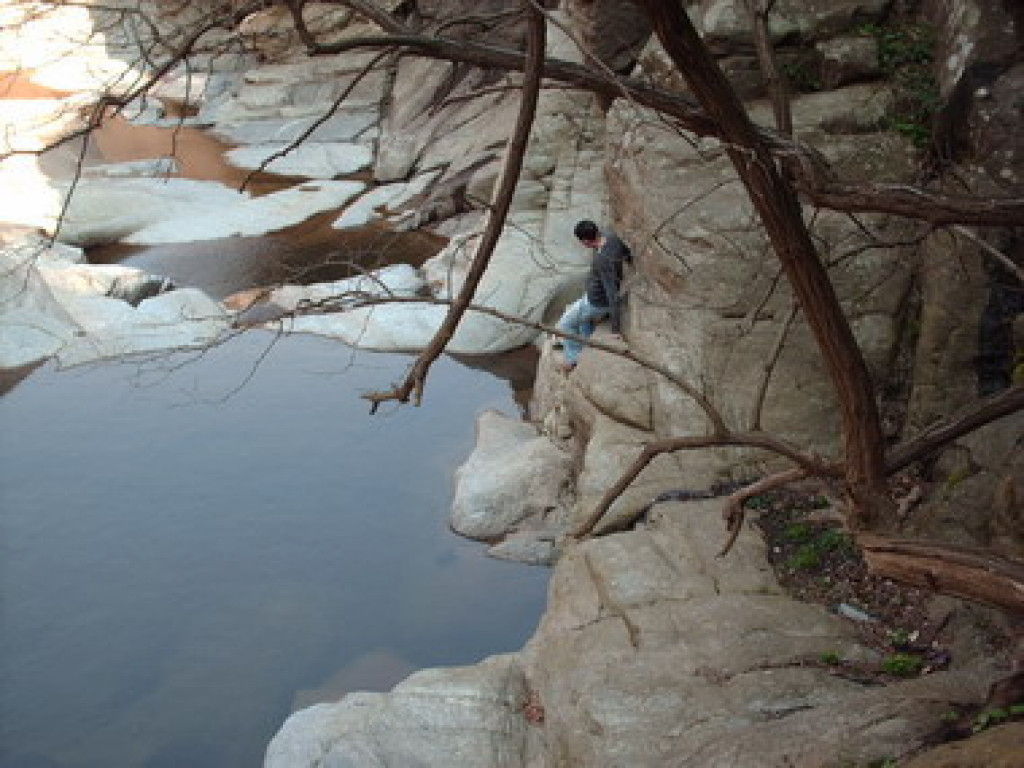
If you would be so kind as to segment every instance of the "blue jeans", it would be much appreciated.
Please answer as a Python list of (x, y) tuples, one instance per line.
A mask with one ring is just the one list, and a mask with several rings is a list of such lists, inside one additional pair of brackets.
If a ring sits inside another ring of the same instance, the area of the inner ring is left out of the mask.
[[(608, 315), (610, 310), (606, 307), (597, 307), (589, 303), (585, 295), (567, 307), (558, 323), (559, 330), (588, 338), (594, 331), (595, 322)], [(563, 344), (565, 361), (573, 366), (577, 363), (583, 344), (575, 339), (563, 338)]]

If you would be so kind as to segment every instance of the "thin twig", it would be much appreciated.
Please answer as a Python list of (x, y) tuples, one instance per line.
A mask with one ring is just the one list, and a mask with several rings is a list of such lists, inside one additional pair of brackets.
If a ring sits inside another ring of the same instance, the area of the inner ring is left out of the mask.
[(787, 316), (780, 329), (772, 350), (764, 365), (762, 378), (757, 392), (755, 396), (749, 431), (760, 431), (764, 401), (770, 380), (779, 359), (792, 325), (799, 312), (799, 305), (794, 302)]
[(842, 468), (834, 462), (827, 462), (818, 457), (805, 452), (785, 442), (762, 433), (743, 433), (703, 436), (689, 436), (668, 438), (645, 445), (640, 455), (607, 491), (593, 511), (569, 534), (575, 538), (587, 537), (615, 501), (633, 482), (651, 461), (661, 454), (715, 447), (737, 447), (758, 448), (776, 453), (789, 459), (798, 465), (798, 469), (805, 474), (828, 478), (841, 476)]
[(973, 232), (965, 227), (956, 225), (951, 228), (956, 232), (964, 236), (971, 240), (983, 249), (986, 253), (994, 258), (1017, 278), (1024, 285), (1024, 271), (1003, 253), (981, 238)]
[(744, 502), (752, 497), (803, 479), (808, 476), (808, 472), (800, 467), (772, 475), (745, 486), (731, 494), (726, 501), (723, 510), (723, 517), (725, 521), (729, 537), (717, 556), (721, 558), (728, 554), (740, 534), (745, 517)]

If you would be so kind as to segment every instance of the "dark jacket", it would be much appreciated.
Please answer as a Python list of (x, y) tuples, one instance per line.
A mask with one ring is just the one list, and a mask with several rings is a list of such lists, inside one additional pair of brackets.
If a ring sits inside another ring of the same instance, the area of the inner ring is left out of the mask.
[(621, 298), (620, 289), (622, 278), (623, 262), (631, 261), (631, 252), (618, 236), (611, 232), (603, 233), (604, 243), (595, 253), (586, 285), (587, 302), (596, 307), (608, 308), (612, 332), (621, 333)]

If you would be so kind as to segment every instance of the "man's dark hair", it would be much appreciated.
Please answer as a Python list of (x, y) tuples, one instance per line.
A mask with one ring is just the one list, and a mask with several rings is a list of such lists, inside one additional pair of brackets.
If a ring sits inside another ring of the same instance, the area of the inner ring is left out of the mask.
[(575, 226), (574, 233), (577, 238), (582, 241), (590, 241), (597, 240), (599, 236), (599, 228), (592, 220), (580, 220)]

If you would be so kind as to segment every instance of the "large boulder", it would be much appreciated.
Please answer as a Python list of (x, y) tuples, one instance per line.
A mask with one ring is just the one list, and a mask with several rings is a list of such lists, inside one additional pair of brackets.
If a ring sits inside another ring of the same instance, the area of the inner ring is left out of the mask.
[(476, 445), (472, 454), (455, 472), (455, 491), (450, 520), (451, 528), (465, 537), (494, 542), (523, 527), (542, 528), (564, 523), (564, 507), (567, 502), (573, 457), (536, 431), (531, 424), (512, 419), (496, 411), (486, 411), (476, 419)]
[(425, 670), (414, 674), (387, 694), (351, 693), (336, 704), (319, 704), (292, 715), (267, 747), (263, 768), (284, 768), (422, 766), (453, 768), (518, 768), (526, 763), (527, 722), (522, 711), (527, 701), (526, 683), (516, 655), (494, 656), (472, 667)]
[[(835, 397), (810, 331), (801, 316), (788, 320), (794, 299), (767, 242), (748, 197), (720, 145), (708, 139), (691, 146), (646, 113), (629, 104), (615, 104), (610, 112), (608, 176), (620, 235), (634, 247), (635, 267), (628, 311), (627, 334), (632, 347), (703, 391), (734, 429), (746, 429), (754, 416), (767, 362), (782, 333), (786, 341), (768, 382), (760, 422), (767, 431), (783, 435), (811, 451), (827, 454), (837, 449), (839, 429)], [(812, 225), (823, 254), (829, 254), (833, 281), (874, 376), (881, 382), (889, 373), (900, 336), (901, 314), (909, 289), (914, 260), (898, 249), (878, 249), (867, 235), (842, 215), (817, 212)], [(803, 137), (848, 175), (868, 180), (899, 179), (907, 165), (907, 142), (877, 132), (892, 96), (885, 87), (868, 84), (795, 99), (793, 106), (794, 122)], [(659, 435), (703, 434), (708, 418), (693, 400), (665, 378), (653, 378), (653, 422)], [(751, 452), (723, 451), (689, 453), (683, 487), (701, 486), (724, 477), (747, 478), (765, 473), (772, 466)], [(650, 68), (657, 51), (648, 49), (643, 65), (659, 77), (671, 67)], [(768, 104), (753, 104), (752, 116), (766, 122), (771, 119)], [(868, 216), (862, 221), (885, 232), (886, 219)]]

